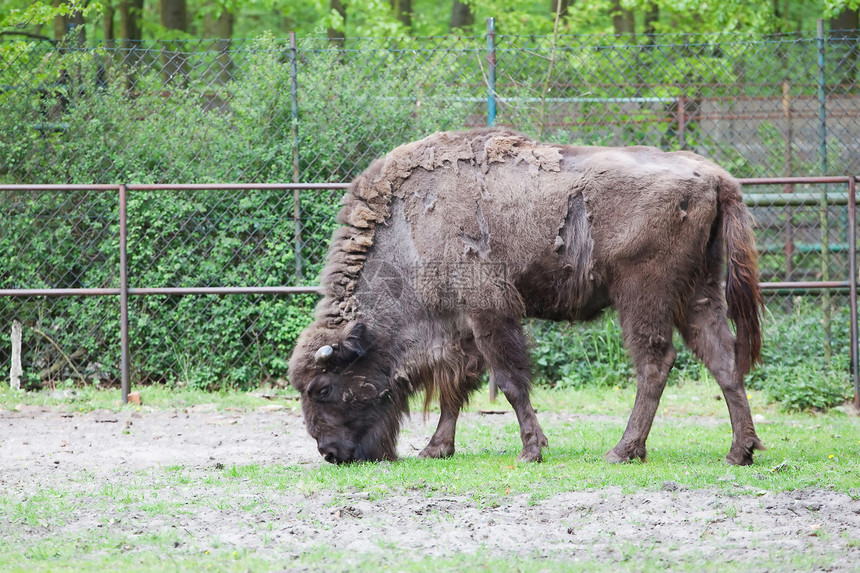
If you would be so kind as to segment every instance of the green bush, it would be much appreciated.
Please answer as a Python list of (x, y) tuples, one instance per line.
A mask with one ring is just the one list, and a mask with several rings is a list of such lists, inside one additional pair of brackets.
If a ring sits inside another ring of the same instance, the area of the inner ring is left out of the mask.
[(606, 387), (625, 384), (634, 375), (632, 367), (624, 349), (620, 328), (613, 312), (607, 314), (591, 324), (558, 323), (534, 320), (527, 323), (527, 331), (532, 341), (532, 357), (533, 371), (536, 383), (559, 388), (574, 388), (590, 385)]
[[(765, 391), (770, 399), (789, 410), (827, 409), (843, 402), (850, 394), (849, 367), (849, 320), (847, 306), (835, 299), (831, 313), (831, 361), (825, 360), (824, 345), (826, 338), (820, 301), (794, 296), (789, 310), (785, 310), (786, 298), (773, 297), (763, 324), (763, 364), (752, 371), (746, 380), (747, 388)], [(614, 311), (610, 311), (592, 324), (576, 324), (529, 321), (525, 327), (532, 341), (532, 357), (535, 382), (540, 385), (557, 388), (578, 387), (589, 385), (608, 386), (635, 384), (635, 373), (623, 347), (621, 331)], [(698, 380), (709, 376), (706, 369), (684, 345), (677, 333), (674, 342), (678, 354), (667, 384), (671, 385), (683, 380)]]
[[(216, 87), (225, 108), (210, 111), (204, 104), (214, 88), (205, 75), (184, 85), (166, 84), (153, 68), (128, 69), (114, 63), (114, 54), (101, 49), (64, 53), (51, 50), (38, 59), (34, 46), (18, 48), (14, 55), (31, 63), (30, 83), (0, 92), (0, 110), (9, 129), (0, 130), (0, 182), (139, 183), (284, 182), (293, 181), (293, 139), (289, 63), (283, 45), (268, 37), (260, 39), (247, 55), (249, 62), (233, 81)], [(316, 284), (340, 204), (340, 192), (302, 191), (299, 201), (301, 235), (297, 252), (293, 193), (253, 191), (129, 191), (128, 204), (129, 283), (131, 287), (270, 286)], [(133, 380), (182, 384), (208, 389), (249, 387), (286, 377), (287, 358), (298, 335), (311, 319), (316, 300), (313, 296), (158, 297), (132, 298), (130, 310), (131, 367)], [(401, 142), (465, 123), (466, 105), (448, 102), (456, 90), (444, 85), (425, 92), (404, 80), (420, 73), (414, 58), (398, 59), (368, 71), (362, 61), (340, 60), (333, 52), (307, 50), (300, 65), (300, 110), (303, 127), (299, 139), (301, 182), (348, 180), (375, 158)], [(118, 205), (115, 193), (77, 192), (3, 193), (6, 217), (0, 232), (0, 255), (4, 259), (0, 288), (118, 287)], [(119, 377), (119, 316), (117, 301), (98, 298), (0, 299), (0, 324), (8, 325), (15, 317), (25, 323), (25, 369), (49, 384), (67, 377), (109, 381)], [(385, 104), (365, 113), (379, 94), (385, 94)], [(0, 346), (0, 359), (8, 358), (10, 346), (5, 339)], [(332, 123), (330, 110), (340, 109), (342, 121)], [(104, 83), (92, 81), (101, 67)]]
[[(842, 403), (850, 397), (848, 376), (845, 369), (841, 369), (835, 364), (823, 367), (813, 362), (792, 366), (776, 365), (771, 367), (763, 386), (770, 399), (781, 404), (788, 411), (816, 410), (823, 411)], [(845, 360), (838, 360), (840, 366), (846, 367)]]
[[(324, 41), (304, 40), (298, 52), (298, 119), (292, 115), (290, 53), (283, 42), (264, 36), (247, 49), (232, 50), (234, 78), (225, 83), (207, 68), (224, 54), (190, 54), (192, 74), (186, 82), (164, 82), (157, 49), (145, 51), (134, 68), (121, 62), (122, 53), (101, 48), (62, 51), (28, 42), (0, 42), (0, 59), (13, 64), (0, 70), (0, 181), (15, 183), (141, 183), (292, 182), (296, 150), (301, 182), (349, 181), (381, 153), (434, 131), (484, 123), (483, 43), (399, 40), (378, 44), (358, 42), (339, 53)], [(665, 46), (607, 45), (606, 38), (560, 43), (551, 78), (547, 78), (548, 40), (499, 37), (499, 121), (558, 142), (678, 144), (671, 106), (663, 100), (636, 106), (593, 98), (756, 96), (780, 95), (785, 55), (791, 56), (795, 95), (814, 95), (813, 42), (721, 42), (719, 37), (691, 45), (689, 36)], [(302, 192), (299, 201), (301, 235), (296, 241), (292, 193), (198, 191), (194, 192), (132, 192), (129, 197), (129, 257), (131, 286), (272, 286), (316, 283), (339, 208), (339, 192)], [(130, 308), (133, 379), (210, 388), (247, 387), (283, 377), (294, 339), (311, 318), (315, 297), (135, 297)], [(117, 197), (112, 193), (79, 192), (41, 193), (0, 194), (6, 212), (0, 231), (0, 287), (118, 287)], [(119, 368), (119, 313), (116, 299), (0, 299), (0, 326), (16, 318), (24, 321), (28, 377), (48, 382), (81, 374), (89, 380), (116, 380)], [(784, 313), (777, 298), (766, 323), (763, 367), (751, 373), (749, 384), (790, 401), (817, 372), (836, 386), (848, 348), (846, 305), (834, 306), (832, 364), (822, 359), (825, 335), (819, 305), (801, 301)], [(536, 382), (553, 386), (618, 385), (634, 378), (612, 313), (590, 326), (530, 322)], [(772, 175), (786, 168), (777, 152), (759, 164), (723, 139), (720, 148), (693, 124), (688, 124), (687, 143), (715, 157), (738, 175)], [(773, 230), (760, 232), (771, 251), (761, 259), (763, 269), (775, 275), (783, 270), (781, 235)], [(670, 381), (702, 377), (703, 368), (676, 339), (679, 354)], [(771, 125), (750, 136), (770, 149), (783, 149), (782, 134)], [(797, 224), (814, 227), (818, 210), (785, 214)], [(796, 256), (796, 268), (816, 272), (818, 255)], [(8, 359), (9, 340), (0, 338), (0, 360)]]

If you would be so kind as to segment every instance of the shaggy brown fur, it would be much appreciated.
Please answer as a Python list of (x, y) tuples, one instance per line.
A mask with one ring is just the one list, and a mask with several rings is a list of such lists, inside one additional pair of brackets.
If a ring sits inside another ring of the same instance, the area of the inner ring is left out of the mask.
[[(524, 445), (520, 460), (538, 461), (547, 442), (529, 400), (530, 378), (528, 353), (520, 322), (526, 316), (560, 320), (589, 320), (611, 305), (618, 310), (625, 342), (637, 372), (637, 396), (625, 433), (606, 458), (614, 462), (646, 457), (645, 443), (675, 354), (671, 332), (678, 327), (687, 345), (710, 369), (725, 395), (733, 427), (733, 443), (727, 458), (733, 464), (751, 464), (753, 450), (759, 448), (742, 379), (760, 355), (760, 296), (757, 285), (756, 254), (749, 220), (736, 180), (716, 165), (690, 152), (665, 153), (649, 147), (609, 148), (546, 145), (506, 130), (481, 130), (459, 133), (440, 133), (398, 148), (377, 161), (353, 182), (346, 196), (323, 275), (325, 294), (317, 309), (315, 322), (301, 335), (290, 362), (291, 383), (301, 392), (307, 427), (327, 461), (394, 459), (399, 424), (413, 392), (439, 396), (442, 418), (422, 457), (441, 457), (453, 454), (457, 415), (488, 367), (517, 413)], [(728, 264), (725, 297), (720, 287), (725, 246)], [(727, 326), (726, 314), (737, 324), (737, 341)]]

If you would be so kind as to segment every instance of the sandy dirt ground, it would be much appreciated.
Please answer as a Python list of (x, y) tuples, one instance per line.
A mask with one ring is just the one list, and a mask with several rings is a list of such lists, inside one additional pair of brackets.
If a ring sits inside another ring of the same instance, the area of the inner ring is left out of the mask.
[[(497, 507), (483, 507), (467, 497), (435, 495), (422, 491), (400, 491), (375, 499), (365, 494), (304, 493), (275, 488), (255, 488), (253, 484), (229, 488), (207, 486), (206, 478), (234, 465), (317, 465), (323, 463), (296, 410), (269, 408), (248, 412), (217, 411), (204, 405), (181, 411), (63, 413), (42, 407), (23, 407), (18, 411), (0, 411), (0, 487), (8, 502), (18, 503), (46, 491), (65, 491), (73, 509), (54, 523), (49, 516), (36, 525), (0, 518), (0, 534), (26, 543), (41, 536), (70, 537), (105, 526), (129, 536), (173, 532), (187, 551), (203, 551), (208, 547), (233, 548), (276, 560), (296, 560), (303, 551), (329, 547), (344, 554), (367, 555), (405, 547), (414, 555), (444, 556), (459, 552), (612, 563), (645, 555), (669, 564), (700, 559), (750, 564), (749, 570), (778, 570), (791, 563), (819, 563), (828, 571), (860, 570), (860, 500), (822, 489), (762, 493), (695, 490), (667, 481), (660, 490), (626, 494), (615, 488), (561, 493), (536, 503), (526, 495), (508, 495)], [(400, 446), (402, 454), (413, 456), (431, 435), (435, 420), (416, 416), (408, 425)], [(162, 510), (150, 510), (136, 500), (156, 490)], [(467, 413), (460, 424), (488, 423), (486, 418)], [(511, 423), (503, 416), (493, 416), (492, 423)]]

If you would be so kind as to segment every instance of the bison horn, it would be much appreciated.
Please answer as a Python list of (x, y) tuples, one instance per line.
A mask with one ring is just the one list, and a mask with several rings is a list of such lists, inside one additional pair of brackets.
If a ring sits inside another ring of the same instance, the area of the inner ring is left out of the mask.
[(332, 346), (326, 345), (318, 349), (314, 356), (315, 361), (319, 363), (324, 363), (328, 361), (331, 357), (333, 353), (333, 349)]

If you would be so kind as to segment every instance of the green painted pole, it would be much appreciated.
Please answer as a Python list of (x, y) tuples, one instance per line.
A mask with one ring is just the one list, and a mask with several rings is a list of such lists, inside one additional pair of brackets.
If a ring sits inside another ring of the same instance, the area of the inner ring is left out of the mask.
[(495, 26), (493, 16), (487, 19), (487, 61), (488, 65), (487, 80), (488, 87), (487, 104), (487, 123), (490, 127), (494, 126), (496, 117), (496, 64), (495, 41)]
[[(826, 116), (825, 53), (825, 43), (823, 19), (818, 19), (817, 24), (818, 101), (819, 105), (819, 155), (821, 175), (827, 175), (827, 139)], [(826, 282), (830, 280), (829, 228), (827, 186), (822, 184), (820, 196), (821, 272), (821, 280)], [(823, 325), (825, 332), (825, 336), (823, 352), (825, 363), (829, 364), (832, 353), (831, 340), (831, 298), (829, 290), (825, 290), (822, 294)]]

